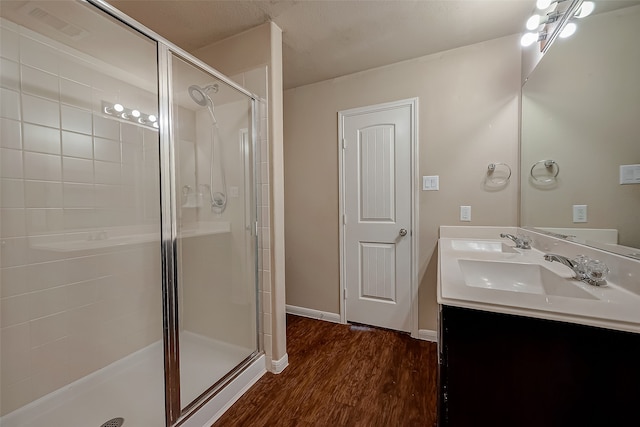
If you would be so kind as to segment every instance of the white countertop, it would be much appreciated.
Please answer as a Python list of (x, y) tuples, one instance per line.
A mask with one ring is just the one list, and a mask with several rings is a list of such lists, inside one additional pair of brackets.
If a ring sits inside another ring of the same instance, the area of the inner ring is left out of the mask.
[[(453, 237), (441, 237), (439, 241), (439, 258), (437, 298), (439, 304), (478, 309), (487, 311), (575, 323), (625, 331), (640, 333), (640, 296), (608, 279), (607, 286), (597, 287), (572, 279), (573, 273), (571, 269), (559, 263), (544, 261), (543, 256), (546, 252), (535, 249), (516, 249), (514, 253), (485, 251), (463, 250), (458, 249), (461, 241), (478, 241), (493, 244), (497, 242), (513, 246), (513, 242), (506, 239), (489, 239), (485, 237), (461, 237), (459, 233), (445, 233)], [(516, 263), (537, 264), (572, 282), (569, 286), (577, 286), (592, 295), (595, 299), (578, 298), (510, 291), (471, 286), (467, 285), (458, 260), (498, 261), (505, 263)], [(499, 229), (503, 232), (512, 233), (513, 229), (505, 228)], [(491, 229), (491, 236), (499, 236), (494, 229)]]

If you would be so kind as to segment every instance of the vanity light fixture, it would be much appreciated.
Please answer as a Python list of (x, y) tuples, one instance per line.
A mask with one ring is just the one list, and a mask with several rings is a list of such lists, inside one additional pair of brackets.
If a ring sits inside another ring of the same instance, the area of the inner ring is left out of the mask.
[(536, 42), (544, 41), (546, 39), (547, 33), (538, 33), (528, 32), (523, 35), (520, 42), (523, 47), (527, 47), (531, 45)]
[(572, 22), (568, 22), (558, 36), (561, 38), (567, 38), (574, 34), (577, 28), (576, 24)]
[(575, 14), (574, 17), (579, 18), (583, 18), (590, 15), (594, 10), (595, 8), (595, 3), (592, 1), (584, 1), (578, 10)]
[[(527, 47), (537, 42), (547, 41), (541, 45), (541, 51), (545, 51), (547, 46), (556, 37), (566, 38), (575, 33), (578, 26), (569, 20), (576, 18), (583, 18), (591, 14), (595, 7), (595, 3), (591, 1), (572, 0), (568, 6), (562, 10), (558, 10), (558, 4), (568, 0), (537, 0), (536, 5), (536, 12), (526, 21), (526, 27), (529, 31), (522, 36), (520, 42), (523, 47)], [(550, 27), (549, 24), (558, 22), (556, 25)]]
[(529, 30), (534, 30), (538, 28), (541, 22), (541, 18), (539, 14), (534, 14), (527, 20), (526, 24), (526, 28)]
[(111, 103), (106, 101), (102, 101), (102, 112), (110, 116), (123, 120), (139, 124), (148, 127), (158, 129), (157, 115), (143, 113), (137, 109), (124, 107), (122, 104), (116, 103)]
[(551, 4), (553, 3), (553, 0), (537, 0), (536, 5), (537, 9), (543, 10), (548, 9)]
[(124, 111), (124, 107), (120, 104), (119, 103), (111, 104), (107, 104), (107, 103), (103, 101), (103, 112), (110, 115), (118, 115)]
[(533, 15), (527, 20), (526, 27), (529, 30), (536, 30), (543, 24), (551, 23), (557, 21), (563, 14), (557, 11), (553, 11), (543, 16), (536, 14)]

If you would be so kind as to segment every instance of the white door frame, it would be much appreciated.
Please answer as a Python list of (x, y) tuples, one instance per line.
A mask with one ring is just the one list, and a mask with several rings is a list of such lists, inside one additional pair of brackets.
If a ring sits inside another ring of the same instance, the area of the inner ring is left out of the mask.
[(340, 320), (344, 325), (347, 321), (345, 298), (346, 289), (345, 240), (345, 225), (344, 221), (345, 215), (344, 148), (343, 131), (345, 118), (365, 113), (376, 112), (398, 107), (409, 106), (411, 113), (410, 137), (411, 151), (410, 169), (411, 181), (411, 261), (410, 282), (411, 302), (410, 306), (411, 328), (411, 334), (412, 338), (418, 338), (418, 272), (417, 268), (418, 242), (418, 220), (419, 216), (418, 207), (418, 148), (418, 97), (398, 101), (355, 108), (338, 112), (338, 147), (339, 169), (339, 218), (340, 264)]

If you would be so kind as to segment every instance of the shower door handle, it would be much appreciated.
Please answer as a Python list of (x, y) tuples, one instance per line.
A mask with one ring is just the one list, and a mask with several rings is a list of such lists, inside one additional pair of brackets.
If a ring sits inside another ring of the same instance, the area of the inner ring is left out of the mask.
[(401, 228), (399, 232), (399, 235), (403, 237), (407, 235), (407, 230), (403, 228)]

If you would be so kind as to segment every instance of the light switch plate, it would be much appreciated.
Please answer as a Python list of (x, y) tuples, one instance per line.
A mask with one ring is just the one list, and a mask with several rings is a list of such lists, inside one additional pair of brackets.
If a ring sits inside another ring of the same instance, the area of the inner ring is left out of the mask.
[(587, 205), (573, 205), (573, 222), (576, 223), (586, 223), (587, 221)]
[(471, 206), (460, 206), (460, 221), (470, 222), (471, 220)]
[(423, 185), (422, 190), (425, 191), (435, 191), (439, 190), (439, 176), (423, 176)]
[(631, 165), (620, 165), (620, 184), (640, 184), (640, 164), (633, 164)]

